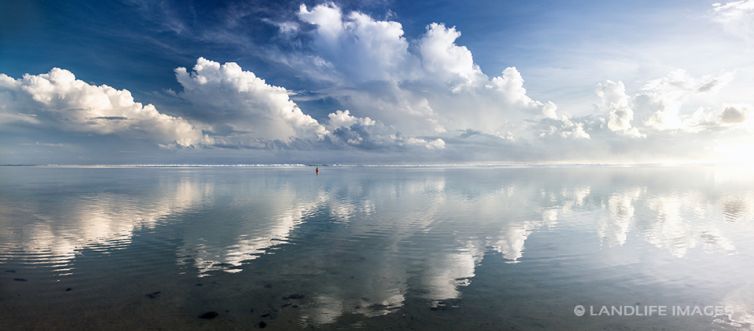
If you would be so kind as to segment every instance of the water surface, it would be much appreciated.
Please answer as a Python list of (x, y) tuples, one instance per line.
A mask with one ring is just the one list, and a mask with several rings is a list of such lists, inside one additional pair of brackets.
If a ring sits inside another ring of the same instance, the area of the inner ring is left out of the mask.
[[(754, 314), (754, 175), (739, 169), (696, 167), (431, 168), (361, 167), (326, 167), (318, 177), (308, 168), (83, 168), (1, 167), (0, 178), (0, 325), (14, 329), (246, 329), (263, 326), (272, 329), (312, 328), (433, 329), (534, 329), (541, 328), (590, 329), (751, 329)], [(729, 312), (690, 316), (575, 316), (574, 306), (725, 306)]]

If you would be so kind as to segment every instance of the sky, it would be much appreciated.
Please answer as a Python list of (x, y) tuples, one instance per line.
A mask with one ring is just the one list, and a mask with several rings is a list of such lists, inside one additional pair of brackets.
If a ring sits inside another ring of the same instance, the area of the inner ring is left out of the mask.
[(751, 113), (754, 101), (754, 0), (722, 2), (700, 1), (352, 1), (273, 1), (186, 2), (129, 0), (106, 2), (3, 1), (0, 5), (0, 164), (281, 163), (449, 163), (540, 162), (612, 163), (655, 162), (749, 162), (754, 126)]

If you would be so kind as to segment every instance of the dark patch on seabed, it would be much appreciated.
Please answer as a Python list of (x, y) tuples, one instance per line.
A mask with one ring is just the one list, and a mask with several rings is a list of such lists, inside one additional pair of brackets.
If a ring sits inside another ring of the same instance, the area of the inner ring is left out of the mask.
[(197, 316), (201, 319), (205, 319), (209, 320), (218, 317), (219, 314), (217, 312), (213, 311), (209, 311)]

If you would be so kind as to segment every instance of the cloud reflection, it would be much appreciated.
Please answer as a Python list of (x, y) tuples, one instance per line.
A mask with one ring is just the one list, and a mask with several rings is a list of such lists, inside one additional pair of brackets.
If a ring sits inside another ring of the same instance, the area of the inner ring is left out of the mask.
[(223, 214), (210, 215), (205, 219), (187, 223), (183, 228), (182, 243), (177, 252), (179, 265), (186, 262), (179, 257), (189, 256), (200, 277), (209, 275), (210, 272), (220, 270), (231, 273), (240, 272), (243, 262), (254, 260), (271, 248), (288, 241), (292, 231), (309, 217), (319, 206), (327, 201), (326, 195), (320, 191), (304, 196), (288, 185), (259, 187), (251, 185), (233, 191), (233, 201)]
[[(532, 245), (565, 245), (576, 232), (579, 241), (592, 241), (605, 252), (626, 247), (680, 260), (694, 254), (736, 254), (744, 243), (738, 233), (751, 233), (754, 216), (754, 180), (713, 176), (687, 182), (688, 173), (679, 171), (620, 169), (489, 169), (437, 171), (335, 169), (328, 170), (342, 172), (336, 177), (316, 177), (302, 173), (201, 173), (182, 175), (167, 172), (132, 183), (133, 187), (106, 186), (70, 194), (50, 203), (41, 193), (24, 199), (6, 193), (0, 199), (1, 259), (33, 258), (70, 262), (82, 251), (89, 248), (105, 252), (127, 248), (138, 231), (159, 231), (162, 225), (176, 234), (175, 260), (178, 265), (202, 278), (217, 272), (239, 273), (255, 260), (277, 248), (290, 254), (286, 263), (306, 264), (312, 279), (296, 279), (306, 285), (309, 304), (300, 307), (303, 322), (318, 325), (334, 323), (344, 315), (355, 314), (369, 317), (390, 314), (403, 306), (412, 292), (436, 309), (449, 309), (463, 296), (464, 288), (474, 283), (478, 267), (488, 259), (503, 258), (513, 269), (526, 262)], [(270, 272), (283, 274), (296, 266), (272, 264)], [(570, 247), (559, 246), (550, 248), (558, 255)]]
[[(60, 193), (53, 202), (39, 201), (20, 201), (13, 199), (0, 199), (0, 209), (11, 212), (2, 216), (0, 223), (4, 223), (4, 231), (0, 231), (0, 240), (3, 250), (20, 252), (17, 256), (23, 256), (28, 263), (67, 265), (79, 254), (86, 249), (93, 249), (105, 252), (122, 249), (130, 246), (135, 231), (154, 229), (161, 220), (185, 211), (213, 194), (213, 182), (198, 182), (191, 178), (168, 179), (162, 178), (152, 189), (144, 192), (119, 192), (115, 187), (111, 190), (104, 188), (102, 193)], [(21, 210), (13, 204), (23, 204), (25, 209)]]

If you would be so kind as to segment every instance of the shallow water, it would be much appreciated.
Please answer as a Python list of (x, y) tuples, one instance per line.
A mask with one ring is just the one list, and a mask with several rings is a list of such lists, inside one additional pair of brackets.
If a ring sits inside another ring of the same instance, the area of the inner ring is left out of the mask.
[[(325, 167), (319, 177), (309, 168), (80, 168), (2, 167), (0, 173), (0, 323), (3, 329), (246, 329), (263, 326), (270, 329), (313, 328), (434, 329), (650, 329), (751, 329), (754, 314), (754, 174), (739, 169), (658, 167), (466, 168)], [(635, 307), (640, 314), (599, 314), (601, 307)], [(706, 309), (698, 314), (670, 314), (677, 306)], [(666, 314), (642, 314), (650, 307), (666, 307)], [(575, 316), (575, 305), (585, 306), (585, 316)], [(712, 313), (707, 307), (725, 308)]]

